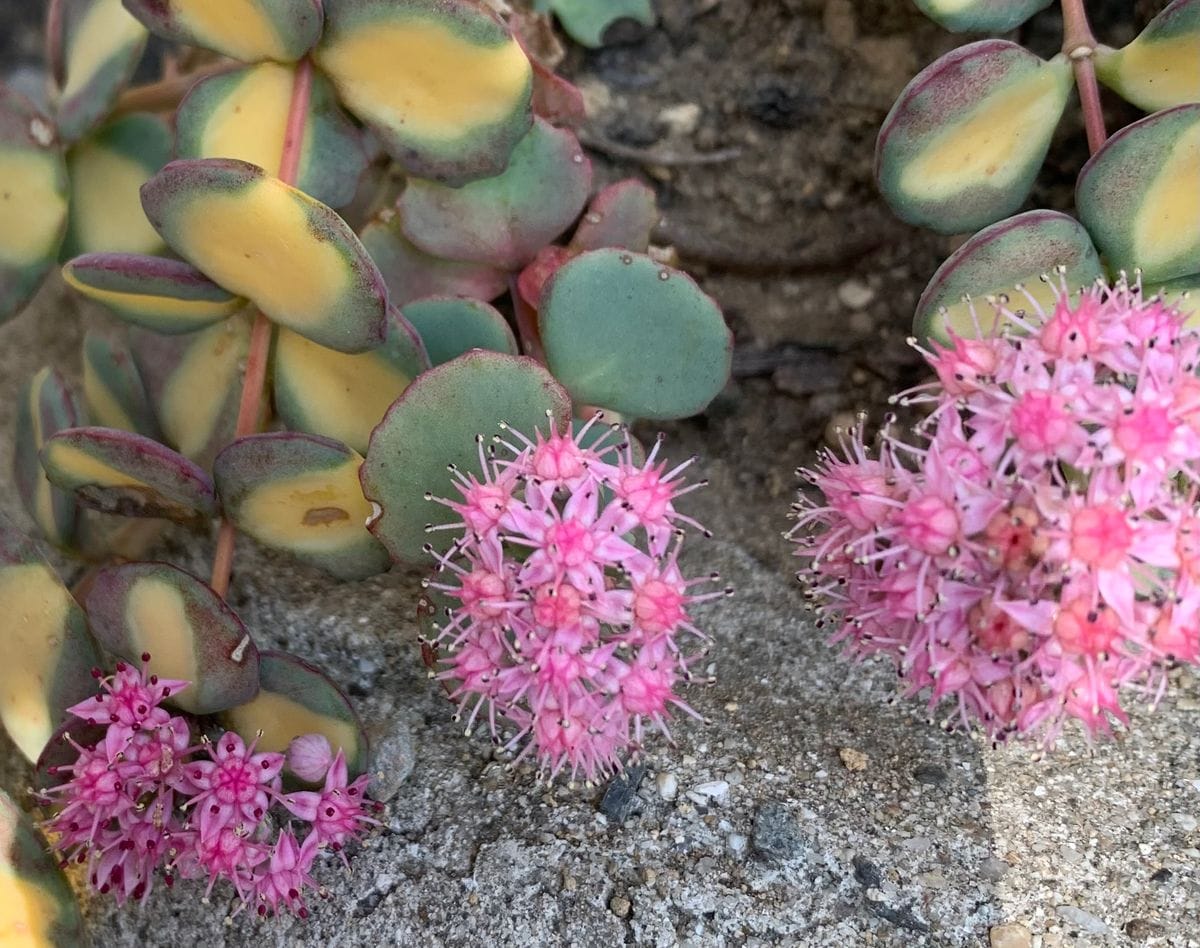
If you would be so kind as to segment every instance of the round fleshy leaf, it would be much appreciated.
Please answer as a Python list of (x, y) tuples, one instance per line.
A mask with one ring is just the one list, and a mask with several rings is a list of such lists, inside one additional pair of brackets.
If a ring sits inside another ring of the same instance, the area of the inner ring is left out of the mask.
[(578, 226), (571, 242), (572, 250), (583, 251), (614, 247), (644, 253), (648, 250), (652, 232), (660, 218), (654, 191), (636, 179), (627, 179), (608, 186), (594, 198)]
[(537, 119), (528, 135), (516, 146), (508, 167), (499, 175), (454, 188), (431, 181), (411, 179), (398, 202), (403, 230), (410, 240), (426, 252), (449, 259), (473, 261), (512, 271), (532, 261), (538, 250), (565, 231), (582, 211), (591, 186), (592, 168), (573, 133)]
[(586, 105), (581, 90), (538, 61), (536, 57), (530, 56), (533, 75), (532, 109), (535, 114), (555, 125), (577, 129), (587, 121)]
[(191, 522), (212, 516), (215, 512), (215, 495), (211, 480), (203, 470), (183, 456), (149, 438), (130, 432), (98, 427), (81, 427), (63, 430), (48, 439), (41, 453), (42, 465), (50, 482), (61, 489), (73, 491), (80, 504), (90, 508), (122, 516), (163, 518)]
[(161, 257), (108, 253), (83, 255), (67, 262), (62, 270), (65, 282), (85, 296), (104, 305), (116, 315), (130, 323), (168, 335), (191, 333), (222, 321), (246, 306), (246, 300), (228, 293), (186, 262)]
[(281, 329), (276, 337), (273, 362), (275, 404), (279, 416), (290, 429), (332, 438), (361, 453), (366, 451), (371, 431), (392, 403), (416, 376), (429, 367), (429, 359), (418, 332), (394, 309), (390, 315), (388, 336), (384, 344), (367, 353), (348, 354), (322, 347), (289, 330)]
[(160, 678), (190, 681), (191, 685), (172, 696), (169, 703), (190, 714), (213, 714), (253, 700), (259, 688), (259, 653), (240, 618), (209, 586), (180, 569), (166, 563), (135, 563), (102, 569), (96, 576), (85, 603), (93, 632), (100, 643), (111, 652), (137, 665), (143, 654), (150, 654), (149, 670)]
[(1145, 296), (1158, 295), (1188, 317), (1189, 326), (1200, 327), (1200, 273), (1183, 277), (1158, 285), (1145, 287)]
[(64, 258), (94, 252), (116, 252), (136, 254), (152, 254), (164, 249), (163, 242), (147, 220), (140, 201), (140, 187), (168, 161), (172, 146), (170, 133), (163, 121), (152, 115), (142, 113), (124, 116), (108, 124), (72, 148), (66, 159), (71, 183), (69, 224), (62, 250)]
[(154, 332), (134, 331), (130, 337), (135, 358), (156, 410), (159, 424), (168, 444), (204, 467), (210, 466), (215, 453), (233, 437), (245, 363), (249, 350), (251, 322), (247, 315), (239, 314), (205, 330), (186, 336), (164, 336)]
[[(914, 319), (914, 334), (921, 338), (948, 342), (947, 329), (967, 338), (977, 337), (976, 318), (964, 296), (980, 300), (988, 295), (1006, 293), (1014, 298), (1014, 307), (1023, 305), (1024, 295), (1013, 291), (1019, 283), (1042, 306), (1052, 307), (1060, 286), (1057, 276), (1049, 283), (1040, 278), (1063, 266), (1066, 283), (1071, 289), (1089, 285), (1104, 275), (1099, 256), (1086, 230), (1074, 219), (1058, 212), (1038, 210), (1021, 214), (992, 225), (974, 235), (940, 266), (918, 302)], [(983, 332), (991, 329), (990, 306), (976, 309)]]
[(947, 29), (956, 32), (967, 32), (1002, 33), (1014, 30), (1036, 13), (1050, 5), (1053, 0), (915, 0), (916, 6), (931, 19)]
[(90, 330), (84, 337), (83, 350), (83, 389), (88, 418), (91, 424), (133, 432), (157, 439), (160, 433), (145, 387), (129, 346), (123, 339), (110, 338)]
[(0, 195), (0, 323), (13, 316), (35, 292), (57, 255), (66, 227), (68, 204), (68, 179), (65, 164), (51, 125), (26, 98), (0, 84), (0, 182), (4, 183)]
[(1130, 102), (1149, 112), (1200, 101), (1200, 0), (1174, 0), (1159, 13), (1133, 42), (1118, 51), (1100, 46), (1095, 57), (1096, 73), (1100, 80)]
[(599, 3), (594, 0), (534, 0), (533, 9), (542, 12), (554, 12), (567, 33), (578, 43), (593, 48), (604, 46), (604, 36), (608, 29), (619, 20), (630, 19), (649, 27), (654, 25), (656, 18), (651, 0), (609, 0)]
[(213, 471), (226, 515), (245, 533), (266, 546), (290, 553), (344, 580), (361, 579), (386, 570), (390, 566), (386, 552), (364, 526), (371, 512), (357, 477), (363, 458), (343, 444), (328, 439), (300, 433), (276, 432), (237, 439), (218, 455)]
[(988, 39), (955, 50), (925, 68), (902, 92), (881, 129), (876, 148), (876, 176), (883, 195), (896, 214), (904, 220), (943, 233), (971, 232), (1013, 213), (1027, 197), (1072, 89), (1072, 69), (1064, 56), (1045, 62), (1012, 42)]
[(407, 0), (402, 5), (389, 0), (325, 0), (326, 34), (313, 58), (332, 80), (347, 108), (372, 127), (385, 147), (410, 174), (455, 185), (502, 172), (512, 150), (530, 126), (532, 77), (529, 59), (501, 21), (482, 4), (464, 0)]
[(290, 62), (298, 59), (308, 52), (321, 36), (323, 19), (320, 0), (206, 0), (124, 0), (125, 6), (156, 35), (185, 44), (207, 48), (245, 62), (268, 60)]
[(84, 613), (50, 566), (39, 555), (33, 543), (16, 531), (12, 524), (0, 514), (0, 614), (4, 615), (5, 631), (0, 637), (0, 721), (20, 751), (33, 763), (63, 718), (66, 709), (92, 695), (95, 685), (90, 671), (100, 663), (100, 656), (89, 633)]
[(1195, 273), (1200, 253), (1200, 104), (1191, 104), (1160, 112), (1139, 121), (1114, 134), (1084, 167), (1077, 182), (1076, 204), (1081, 220), (1088, 229), (1111, 269), (1140, 270), (1146, 283), (1157, 283)]
[(63, 140), (70, 142), (79, 139), (110, 111), (121, 89), (131, 77), (146, 45), (147, 31), (122, 5), (121, 0), (61, 0), (61, 16), (55, 26), (61, 27), (61, 37), (51, 37), (53, 45), (61, 47), (63, 74), (56, 115), (59, 133)]
[[(245, 161), (277, 174), (284, 145), (296, 67), (277, 63), (265, 63), (207, 77), (193, 86), (176, 113), (177, 158), (231, 158)], [(359, 132), (341, 109), (327, 80), (319, 74), (313, 76), (296, 183), (296, 187), (335, 209), (351, 202), (368, 159)]]
[(428, 371), (409, 386), (374, 431), (360, 477), (366, 498), (380, 508), (369, 526), (396, 559), (412, 562), (422, 561), (426, 542), (444, 550), (452, 540), (448, 530), (426, 534), (426, 524), (453, 522), (453, 513), (426, 499), (427, 491), (438, 497), (457, 497), (448, 464), (464, 470), (477, 470), (480, 447), (476, 439), (496, 435), (502, 422), (532, 438), (534, 430), (564, 429), (570, 418), (570, 401), (565, 391), (543, 366), (529, 358), (477, 350)]
[(495, 299), (507, 290), (507, 274), (502, 270), (483, 264), (447, 260), (426, 254), (404, 236), (399, 216), (390, 210), (366, 225), (360, 234), (362, 242), (379, 268), (387, 284), (392, 305), (401, 307), (414, 300), (435, 295), (461, 295), (483, 300)]
[(355, 234), (333, 210), (254, 165), (229, 158), (173, 161), (143, 187), (142, 198), (149, 220), (174, 250), (230, 292), (249, 298), (273, 321), (326, 346), (347, 352), (363, 352), (383, 342), (387, 325), (387, 291), (381, 275)]
[(87, 940), (74, 894), (45, 841), (9, 796), (0, 790), (0, 909), (0, 944), (14, 948), (47, 948), (85, 944)]
[(350, 775), (357, 776), (367, 770), (369, 749), (365, 733), (349, 702), (331, 679), (315, 666), (283, 652), (265, 651), (260, 654), (260, 690), (256, 699), (220, 714), (221, 724), (250, 741), (258, 737), (257, 749), (262, 752), (284, 753), (293, 739), (308, 734), (319, 734), (325, 736), (335, 753), (340, 748), (344, 753)]
[(732, 338), (717, 304), (687, 275), (659, 264), (646, 256), (612, 248), (584, 253), (558, 270), (545, 289), (539, 309), (540, 334), (549, 368), (579, 403), (607, 408), (635, 417), (660, 420), (682, 417), (701, 412), (728, 382), (731, 364)]
[(433, 366), (443, 364), (473, 349), (481, 349), (518, 355), (519, 349), (512, 331), (504, 317), (493, 306), (478, 300), (459, 297), (435, 297), (412, 302), (403, 308), (404, 315), (420, 335)]
[(56, 370), (47, 367), (39, 370), (21, 392), (17, 408), (13, 474), (16, 488), (24, 506), (43, 537), (57, 546), (67, 546), (74, 540), (77, 522), (76, 502), (70, 494), (54, 488), (47, 479), (40, 463), (40, 453), (46, 441), (59, 431), (77, 426), (81, 420), (77, 395), (61, 374)]

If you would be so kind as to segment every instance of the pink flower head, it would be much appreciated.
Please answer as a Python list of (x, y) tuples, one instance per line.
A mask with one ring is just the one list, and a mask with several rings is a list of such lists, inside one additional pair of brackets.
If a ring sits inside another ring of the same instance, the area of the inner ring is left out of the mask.
[(304, 890), (317, 887), (310, 873), (318, 851), (319, 840), (314, 833), (308, 836), (299, 844), (291, 830), (283, 830), (277, 839), (265, 868), (258, 873), (253, 882), (253, 893), (249, 898), (256, 902), (258, 915), (267, 916), (277, 914), (281, 907), (302, 918), (308, 918), (308, 911), (303, 898)]
[(206, 746), (211, 759), (192, 761), (186, 768), (186, 776), (198, 791), (189, 804), (198, 808), (201, 836), (206, 837), (225, 828), (239, 824), (258, 825), (279, 793), (281, 771), (285, 761), (284, 755), (276, 753), (254, 753), (254, 744), (247, 746), (240, 736), (233, 732), (227, 732)]
[(118, 753), (133, 735), (140, 730), (151, 730), (169, 722), (171, 714), (159, 706), (164, 700), (188, 687), (189, 682), (177, 680), (161, 680), (148, 672), (149, 656), (143, 655), (143, 663), (140, 669), (122, 662), (117, 664), (114, 675), (100, 679), (102, 693), (67, 709), (68, 713), (98, 726), (108, 726), (106, 742), (110, 756)]
[(339, 850), (348, 839), (358, 837), (365, 825), (378, 822), (365, 814), (365, 789), (370, 777), (365, 774), (348, 783), (348, 769), (343, 751), (339, 748), (327, 772), (322, 790), (318, 792), (306, 791), (293, 793), (284, 797), (283, 804), (293, 815), (312, 824), (313, 834), (319, 842), (328, 843)]
[(897, 402), (929, 408), (911, 439), (884, 430), (877, 456), (868, 451), (861, 422), (839, 456), (828, 451), (804, 478), (824, 494), (824, 504), (802, 495), (793, 532), (809, 597), (855, 656), (889, 655), (912, 693), (927, 690), (933, 703), (952, 701), (951, 721), (980, 726), (994, 739), (1037, 733), (1049, 745), (1071, 719), (1095, 736), (1126, 720), (1121, 693), (1161, 694), (1166, 662), (1200, 660), (1200, 523), (1194, 512), (1200, 473), (1200, 392), (1194, 376), (1200, 361), (1200, 336), (1177, 311), (1123, 283), (1070, 294), (1063, 285), (1049, 313), (1032, 296), (1020, 312), (998, 303), (994, 329), (922, 352), (939, 380), (897, 397)]
[[(461, 534), (446, 554), (439, 556), (438, 572), (451, 578), (427, 582), (455, 604), (448, 621), (439, 628), (438, 643), (444, 650), (439, 675), (467, 714), (468, 733), (482, 712), (496, 737), (505, 721), (516, 730), (503, 744), (519, 760), (531, 753), (551, 776), (564, 769), (592, 780), (615, 770), (641, 745), (645, 720), (665, 733), (669, 706), (695, 714), (676, 695), (678, 685), (689, 680), (692, 657), (681, 648), (683, 639), (704, 640), (691, 618), (692, 606), (722, 593), (699, 593), (693, 587), (716, 577), (686, 580), (677, 561), (684, 527), (699, 525), (676, 509), (677, 500), (698, 485), (686, 485), (681, 477), (689, 462), (673, 467), (657, 459), (662, 441), (641, 461), (618, 427), (595, 432), (599, 414), (574, 434), (538, 433), (531, 439), (508, 429), (501, 459), (480, 453), (481, 473), (456, 477), (460, 499), (439, 501), (462, 517), (450, 526)], [(511, 486), (507, 502), (489, 524), (477, 514), (473, 497), (489, 494), (498, 483)]]

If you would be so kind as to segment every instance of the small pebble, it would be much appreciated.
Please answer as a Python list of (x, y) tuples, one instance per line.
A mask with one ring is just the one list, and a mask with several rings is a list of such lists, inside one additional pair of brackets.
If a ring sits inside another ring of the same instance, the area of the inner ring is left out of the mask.
[(631, 910), (631, 903), (629, 899), (623, 896), (615, 895), (609, 901), (609, 907), (613, 914), (620, 918), (624, 918), (628, 916)]
[(727, 848), (731, 856), (740, 859), (745, 855), (748, 845), (748, 839), (745, 835), (738, 833), (732, 833), (727, 839)]
[(876, 294), (874, 289), (861, 280), (853, 278), (842, 283), (837, 289), (837, 296), (840, 302), (849, 309), (858, 310), (868, 306), (874, 299)]
[(1029, 948), (1032, 944), (1032, 935), (1029, 929), (1023, 924), (1019, 922), (1011, 922), (993, 926), (989, 931), (989, 942), (990, 948)]
[(1103, 920), (1091, 913), (1078, 907), (1069, 905), (1058, 905), (1055, 910), (1059, 917), (1073, 926), (1092, 934), (1110, 934), (1112, 930)]
[(657, 774), (656, 781), (656, 788), (661, 798), (666, 801), (671, 801), (676, 798), (678, 791), (678, 782), (676, 777), (671, 771)]
[(1197, 819), (1193, 815), (1185, 813), (1174, 813), (1173, 817), (1177, 825), (1185, 832), (1194, 832), (1197, 828)]
[(711, 802), (723, 805), (728, 802), (729, 790), (729, 784), (723, 780), (702, 783), (688, 790), (688, 797), (697, 803), (703, 805)]
[(868, 761), (867, 755), (861, 751), (851, 748), (841, 748), (838, 753), (843, 764), (848, 771), (857, 772), (865, 771), (867, 769)]

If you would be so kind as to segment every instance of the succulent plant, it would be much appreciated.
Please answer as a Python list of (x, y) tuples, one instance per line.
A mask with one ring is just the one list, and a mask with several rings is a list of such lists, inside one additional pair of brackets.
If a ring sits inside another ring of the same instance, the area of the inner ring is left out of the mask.
[[(592, 168), (573, 129), (583, 121), (583, 95), (533, 54), (529, 31), (548, 29), (547, 14), (501, 15), (477, 0), (241, 0), (227, 11), (200, 0), (55, 0), (46, 24), (55, 92), (45, 111), (0, 86), (0, 173), (17, 199), (0, 202), (0, 320), (16, 316), (57, 260), (68, 287), (118, 318), (84, 336), (82, 391), (52, 366), (39, 371), (22, 395), (14, 480), (41, 540), (90, 562), (77, 605), (29, 541), (6, 523), (0, 533), (0, 607), (32, 617), (0, 674), (22, 679), (0, 716), (30, 760), (45, 752), (70, 783), (120, 765), (95, 733), (71, 753), (46, 745), (106, 654), (129, 663), (153, 654), (146, 675), (187, 684), (162, 697), (177, 711), (218, 721), (258, 754), (281, 755), (296, 741), (326, 741), (327, 796), (368, 766), (368, 746), (354, 711), (328, 676), (296, 656), (260, 651), (226, 599), (239, 533), (348, 582), (382, 572), (395, 560), (438, 564), (427, 552), (428, 494), (449, 492), (448, 466), (475, 458), (477, 437), (507, 425), (557, 438), (605, 408), (627, 420), (679, 418), (703, 410), (729, 378), (732, 338), (718, 307), (650, 245), (657, 214), (652, 190), (627, 180), (592, 195)], [(271, 852), (252, 837), (244, 873), (216, 863), (217, 850), (194, 857), (266, 908), (294, 907), (317, 845), (284, 832)], [(125, 562), (132, 519), (158, 530), (166, 520), (203, 534), (218, 521), (208, 582), (165, 562)], [(583, 41), (597, 44), (614, 18), (651, 18), (648, 3), (619, 4), (601, 14), (585, 5), (556, 1), (553, 12)], [(134, 846), (143, 862), (119, 879), (103, 859), (102, 882), (124, 897), (143, 897), (160, 852), (142, 841)], [(150, 35), (174, 44), (179, 55), (160, 82), (128, 86)], [(293, 777), (315, 774), (311, 747)], [(69, 845), (93, 846), (66, 826)], [(267, 866), (278, 885), (254, 881)]]
[(0, 791), (0, 903), (5, 910), (0, 919), (0, 942), (13, 945), (50, 946), (82, 944), (84, 937), (82, 921), (68, 882), (37, 831), (26, 816), (7, 794)]
[[(1062, 52), (1046, 62), (1007, 39), (979, 40), (948, 53), (922, 71), (901, 94), (880, 131), (876, 154), (877, 177), (884, 197), (902, 219), (944, 233), (977, 232), (936, 272), (917, 309), (913, 328), (919, 338), (946, 341), (948, 331), (969, 332), (962, 297), (1012, 292), (1017, 284), (1036, 288), (1039, 277), (1065, 266), (1070, 286), (1088, 286), (1097, 276), (1139, 272), (1150, 292), (1175, 280), (1194, 285), (1200, 272), (1200, 231), (1193, 225), (1200, 211), (1200, 59), (1200, 4), (1195, 0), (1172, 0), (1129, 45), (1117, 51), (1095, 41), (1082, 0), (1061, 0), (1064, 28)], [(1072, 78), (1079, 94), (1092, 157), (1079, 176), (1076, 197), (1077, 220), (1044, 210), (1016, 213), (1027, 199), (1069, 99)], [(1012, 30), (1049, 3), (1044, 0), (972, 0), (966, 3), (917, 0), (920, 9), (953, 30), (1000, 31)], [(1098, 81), (1151, 115), (1110, 136), (1105, 126)], [(1036, 290), (1042, 303), (1050, 302), (1052, 289)], [(1195, 313), (1195, 300), (1183, 300), (1184, 310)]]

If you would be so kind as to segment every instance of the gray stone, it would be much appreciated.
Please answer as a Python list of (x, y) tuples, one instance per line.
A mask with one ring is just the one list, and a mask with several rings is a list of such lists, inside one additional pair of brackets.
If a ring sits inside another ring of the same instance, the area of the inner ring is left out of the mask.
[(1092, 934), (1110, 934), (1112, 930), (1104, 921), (1095, 915), (1081, 908), (1071, 905), (1058, 905), (1055, 910), (1058, 916), (1066, 922), (1082, 931)]
[(637, 792), (647, 769), (645, 764), (639, 764), (628, 767), (610, 780), (600, 801), (599, 809), (607, 818), (618, 825), (624, 823), (636, 809), (640, 801)]
[(373, 798), (381, 802), (388, 802), (395, 797), (404, 783), (412, 773), (415, 765), (415, 744), (411, 729), (404, 721), (392, 717), (382, 733), (376, 732), (372, 734), (371, 749), (372, 778), (369, 790)]
[(755, 853), (767, 859), (781, 862), (799, 857), (803, 853), (804, 843), (794, 817), (783, 804), (776, 802), (768, 802), (760, 806), (755, 817), (752, 838), (752, 847)]

